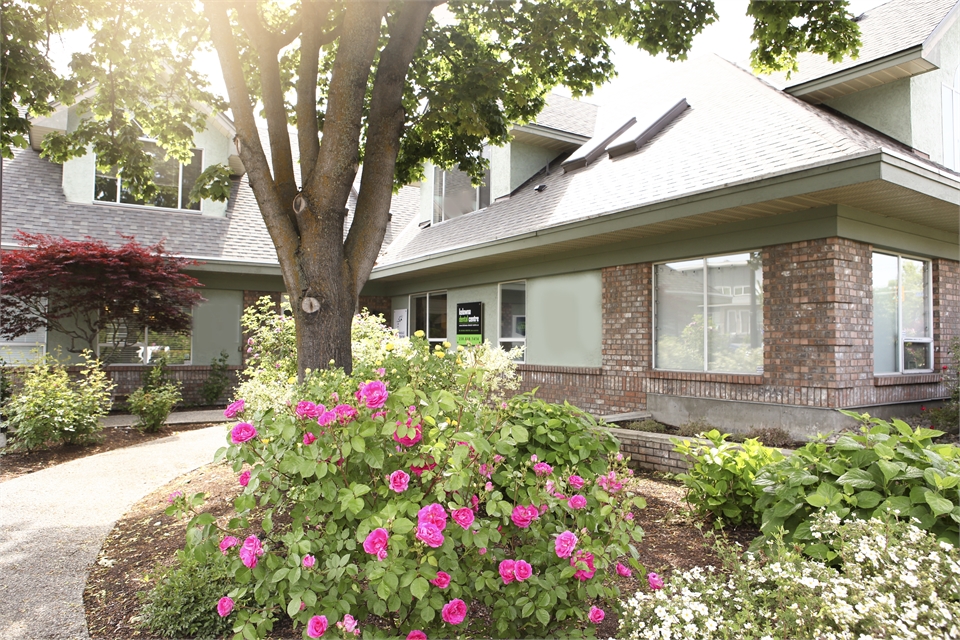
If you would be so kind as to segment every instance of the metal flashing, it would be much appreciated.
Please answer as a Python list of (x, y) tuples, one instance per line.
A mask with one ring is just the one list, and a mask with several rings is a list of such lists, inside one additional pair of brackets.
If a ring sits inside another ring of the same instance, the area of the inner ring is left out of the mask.
[(606, 151), (607, 145), (633, 126), (636, 122), (636, 118), (632, 117), (613, 130), (609, 129), (605, 132), (595, 136), (585, 143), (566, 160), (561, 165), (565, 173), (584, 167), (601, 156)]
[(644, 128), (639, 130), (636, 126), (630, 128), (608, 145), (607, 151), (611, 159), (637, 150), (654, 137), (689, 107), (686, 98), (681, 98)]

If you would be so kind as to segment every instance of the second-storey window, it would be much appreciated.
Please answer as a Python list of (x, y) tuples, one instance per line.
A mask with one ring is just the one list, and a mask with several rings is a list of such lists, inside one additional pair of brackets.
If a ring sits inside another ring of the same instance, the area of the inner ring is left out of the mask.
[(189, 203), (189, 192), (202, 171), (202, 150), (194, 150), (191, 162), (185, 165), (172, 158), (165, 158), (165, 152), (154, 142), (145, 139), (142, 143), (146, 152), (153, 157), (154, 182), (158, 189), (156, 194), (149, 200), (136, 199), (125, 186), (122, 173), (96, 170), (94, 200), (101, 202), (109, 202), (177, 209), (200, 210), (200, 202)]
[(761, 261), (759, 251), (661, 264), (655, 266), (655, 365), (657, 369), (707, 372), (763, 373), (763, 289)]
[(447, 295), (444, 291), (415, 295), (411, 297), (411, 307), (412, 311), (410, 321), (411, 333), (419, 330), (423, 331), (428, 341), (432, 343), (441, 343), (447, 339)]
[(487, 207), (490, 203), (490, 190), (489, 186), (490, 178), (488, 170), (482, 185), (478, 187), (473, 185), (469, 175), (457, 169), (445, 170), (435, 166), (434, 171), (434, 205), (433, 222), (437, 223), (457, 217)]
[(499, 309), (500, 313), (499, 340), (500, 347), (507, 351), (519, 346), (525, 346), (526, 332), (525, 289), (525, 281), (501, 283), (499, 289)]
[(881, 253), (873, 253), (872, 261), (874, 336), (874, 372), (880, 374), (888, 374), (933, 371), (932, 306), (930, 291), (930, 263), (924, 260)]

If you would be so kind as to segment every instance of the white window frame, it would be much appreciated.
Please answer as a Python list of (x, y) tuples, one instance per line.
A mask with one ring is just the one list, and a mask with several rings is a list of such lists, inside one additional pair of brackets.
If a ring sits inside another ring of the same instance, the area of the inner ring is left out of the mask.
[[(932, 261), (923, 257), (875, 249), (871, 254), (880, 254), (897, 258), (897, 292), (896, 296), (897, 304), (897, 350), (896, 354), (897, 370), (893, 372), (877, 372), (874, 362), (874, 375), (878, 377), (930, 373), (934, 372), (933, 301), (932, 270)], [(930, 335), (922, 337), (904, 336), (903, 325), (902, 300), (900, 293), (902, 286), (902, 259), (907, 259), (921, 262), (926, 265), (924, 269), (925, 274), (924, 283), (926, 308), (924, 310), (925, 319)], [(904, 369), (904, 347), (905, 343), (921, 343), (927, 345), (930, 368), (924, 369)], [(871, 272), (871, 302), (874, 288)], [(874, 341), (876, 340), (875, 323), (872, 327)]]
[[(0, 355), (6, 366), (26, 366), (43, 359), (46, 355), (47, 337), (47, 328), (43, 326), (25, 335), (11, 340), (0, 340)], [(26, 352), (26, 356), (13, 361), (13, 355), (15, 351)], [(36, 355), (32, 354), (36, 349)]]
[[(150, 341), (150, 327), (144, 327), (144, 337), (142, 351), (139, 355), (140, 362), (115, 362), (110, 364), (110, 366), (142, 366), (151, 364), (151, 359), (156, 350), (150, 351), (149, 343)], [(191, 314), (191, 327), (189, 336), (190, 340), (190, 358), (184, 362), (175, 364), (169, 363), (166, 365), (172, 367), (179, 366), (188, 366), (193, 364), (193, 356), (195, 352), (194, 337), (194, 333), (192, 323), (192, 311)], [(101, 352), (101, 348), (108, 347), (114, 347), (116, 343), (110, 343), (100, 342), (98, 334), (98, 340), (96, 346), (96, 354), (99, 359)]]
[(498, 283), (497, 320), (497, 333), (498, 345), (504, 342), (511, 342), (513, 347), (520, 346), (524, 346), (523, 356), (515, 362), (522, 364), (525, 363), (526, 355), (526, 338), (525, 333), (522, 338), (512, 337), (504, 337), (501, 335), (502, 327), (502, 293), (503, 285), (522, 283), (524, 284), (524, 305), (526, 308), (527, 292), (527, 279), (506, 281)]
[[(762, 253), (762, 249), (749, 249), (743, 251), (675, 259), (655, 262), (652, 267), (652, 324), (653, 328), (652, 343), (652, 370), (681, 373), (702, 373), (722, 375), (763, 375), (762, 364), (759, 371), (754, 372), (709, 370), (709, 347), (707, 329), (709, 325), (708, 313), (710, 288), (708, 286), (708, 277), (709, 273), (707, 259), (743, 254)], [(657, 366), (658, 321), (657, 278), (657, 266), (678, 262), (690, 262), (699, 260), (703, 263), (702, 306), (702, 314), (704, 327), (703, 354), (703, 369), (662, 369)], [(722, 295), (728, 295), (721, 292), (713, 291)], [(763, 283), (761, 265), (761, 284)], [(761, 338), (761, 349), (764, 342)], [(761, 325), (760, 330), (762, 335), (763, 329)]]
[[(415, 320), (415, 300), (423, 296), (426, 300), (425, 337), (430, 344), (439, 344), (448, 340), (448, 336), (434, 337), (430, 335), (429, 315), (430, 305), (430, 296), (435, 295), (448, 295), (447, 290), (434, 290), (436, 291), (423, 292), (409, 295), (408, 300), (408, 337), (416, 330), (413, 324)], [(450, 324), (449, 311), (449, 307), (447, 306), (447, 330), (449, 333)], [(449, 306), (449, 299), (448, 297), (447, 301)]]
[[(457, 168), (449, 169), (443, 169), (438, 166), (434, 166), (434, 181), (438, 180), (438, 172), (440, 181), (440, 201), (441, 205), (438, 213), (435, 209), (431, 214), (432, 224), (438, 224), (455, 218), (447, 217), (444, 205), (442, 204), (446, 202), (446, 182), (448, 171), (461, 171)], [(475, 193), (473, 210), (456, 216), (465, 215), (468, 213), (472, 213), (486, 207), (489, 203), (481, 208), (481, 187), (486, 186), (489, 190), (490, 174), (489, 168), (485, 176), (487, 184), (479, 186), (473, 186)], [(431, 196), (435, 199), (437, 196)], [(490, 197), (488, 193), (488, 201)]]
[[(184, 196), (183, 191), (183, 174), (184, 166), (182, 162), (178, 161), (178, 175), (177, 182), (178, 188), (177, 207), (162, 207), (148, 204), (126, 203), (120, 201), (122, 193), (121, 184), (121, 170), (117, 171), (115, 178), (117, 182), (115, 201), (100, 200), (96, 198), (96, 179), (100, 177), (111, 178), (99, 172), (95, 164), (94, 171), (94, 178), (92, 200), (93, 204), (113, 206), (131, 206), (162, 211), (181, 211), (202, 213), (203, 207), (203, 200), (199, 201), (199, 209), (182, 208)], [(200, 151), (200, 169), (202, 173), (204, 166), (204, 148), (192, 148), (191, 151)], [(142, 136), (138, 141), (154, 143), (162, 151), (157, 140)]]

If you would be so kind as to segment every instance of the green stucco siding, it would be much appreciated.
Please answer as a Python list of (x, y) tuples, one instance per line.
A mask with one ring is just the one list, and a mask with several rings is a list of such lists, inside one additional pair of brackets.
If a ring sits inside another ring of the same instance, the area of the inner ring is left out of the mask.
[(557, 151), (548, 149), (525, 143), (515, 141), (511, 143), (510, 164), (510, 192), (516, 189), (532, 176), (542, 169), (557, 156)]
[[(960, 20), (955, 20), (950, 28), (943, 34), (930, 55), (938, 61), (940, 68), (911, 78), (911, 116), (913, 123), (913, 147), (930, 155), (931, 160), (944, 164), (943, 118), (950, 115), (941, 113), (943, 108), (942, 93), (945, 85), (949, 87), (953, 85), (960, 61)], [(954, 127), (960, 127), (960, 123), (954, 123)]]
[(549, 277), (527, 279), (526, 360), (527, 364), (582, 367), (596, 367), (601, 365), (602, 309), (602, 283), (600, 270)]
[(240, 365), (240, 354), (239, 350), (241, 341), (240, 320), (242, 311), (243, 295), (242, 291), (204, 288), (201, 293), (207, 301), (195, 307), (193, 314), (193, 364), (206, 365), (219, 356), (222, 349), (229, 354), (228, 364)]
[(826, 105), (890, 136), (909, 146), (913, 146), (913, 124), (911, 120), (911, 78), (905, 78), (828, 101)]
[(447, 330), (447, 340), (453, 345), (457, 344), (456, 331), (457, 320), (456, 307), (457, 303), (481, 302), (483, 306), (483, 339), (495, 345), (498, 339), (496, 322), (497, 314), (497, 285), (481, 286), (447, 290), (447, 311), (448, 315)]

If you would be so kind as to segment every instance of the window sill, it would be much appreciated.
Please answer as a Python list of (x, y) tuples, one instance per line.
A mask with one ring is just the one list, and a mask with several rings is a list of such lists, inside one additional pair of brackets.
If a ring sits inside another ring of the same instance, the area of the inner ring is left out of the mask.
[(708, 372), (682, 371), (651, 370), (648, 375), (649, 378), (693, 381), (727, 383), (760, 385), (764, 383), (763, 374), (730, 373)]
[(889, 386), (918, 384), (939, 384), (942, 380), (942, 375), (934, 373), (920, 373), (918, 374), (903, 374), (875, 375), (874, 380), (874, 386)]
[(100, 206), (150, 212), (175, 213), (182, 213), (200, 215), (204, 214), (202, 210), (161, 207), (124, 203), (111, 202), (95, 200), (90, 203), (96, 206)]

